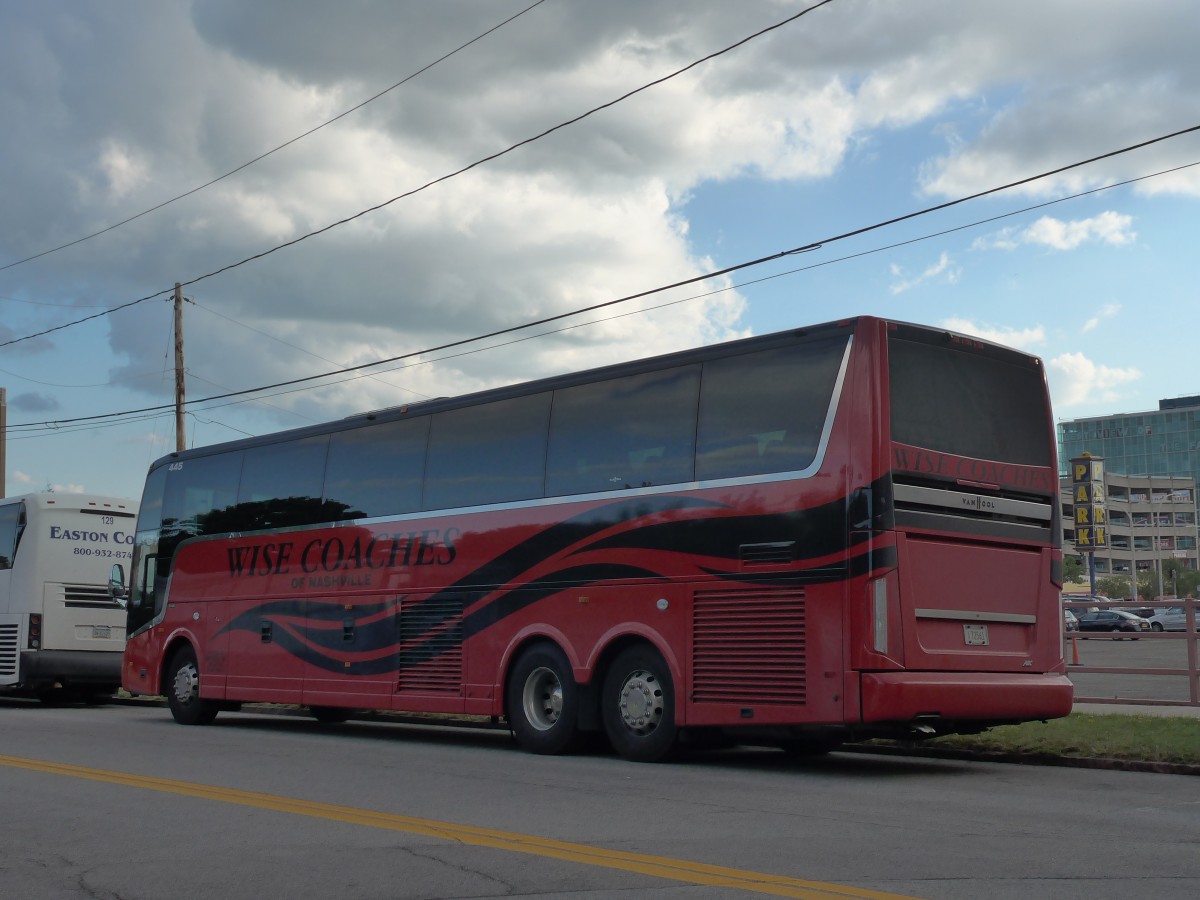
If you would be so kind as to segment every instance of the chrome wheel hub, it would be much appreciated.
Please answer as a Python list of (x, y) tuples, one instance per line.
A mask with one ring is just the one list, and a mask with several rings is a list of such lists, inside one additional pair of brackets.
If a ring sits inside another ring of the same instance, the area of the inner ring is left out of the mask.
[(619, 697), (621, 719), (630, 730), (640, 734), (647, 734), (653, 731), (662, 720), (664, 712), (662, 686), (654, 673), (644, 670), (637, 670), (629, 675), (622, 686)]
[(530, 673), (525, 682), (522, 694), (522, 705), (526, 721), (538, 731), (548, 731), (559, 721), (563, 706), (563, 690), (561, 681), (554, 671), (545, 667), (539, 667)]
[(181, 703), (185, 704), (192, 700), (198, 693), (199, 675), (198, 671), (194, 665), (190, 663), (179, 668), (175, 673), (173, 689), (176, 700)]

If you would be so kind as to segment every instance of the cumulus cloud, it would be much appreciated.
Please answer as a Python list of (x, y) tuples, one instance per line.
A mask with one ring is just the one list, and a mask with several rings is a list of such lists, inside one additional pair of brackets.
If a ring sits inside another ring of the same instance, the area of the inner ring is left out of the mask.
[(49, 490), (58, 493), (87, 493), (84, 485), (76, 483), (51, 483), (48, 487)]
[[(545, 4), (362, 109), (209, 188), (43, 262), (8, 270), (0, 289), (111, 306), (209, 273), (378, 205), (359, 219), (190, 287), (186, 317), (190, 397), (277, 382), (421, 350), (693, 277), (737, 260), (711, 260), (693, 244), (685, 201), (703, 186), (747, 180), (813, 182), (830, 177), (884, 132), (914, 128), (945, 135), (945, 152), (906, 174), (902, 190), (956, 197), (1195, 121), (1200, 74), (1190, 5), (1161, 0), (1128, 6), (1065, 2), (832, 4), (779, 31), (470, 172), (388, 205), (382, 204), (692, 62), (790, 13), (774, 0), (660, 5), (614, 0), (604, 4)], [(411, 10), (383, 0), (338, 5), (290, 0), (93, 4), (12, 4), (0, 35), (0, 113), (23, 127), (0, 132), (7, 188), (0, 214), (0, 264), (79, 237), (221, 175), (358, 103), (504, 18), (492, 5), (445, 2)], [(625, 305), (546, 328), (552, 335), (480, 354), (467, 347), (405, 360), (386, 375), (278, 397), (265, 413), (275, 425), (294, 424), (745, 335), (747, 298), (718, 280)], [(157, 368), (169, 324), (167, 305), (147, 303), (113, 317), (108, 338), (119, 378)], [(1047, 218), (995, 241), (1060, 248), (1134, 241), (1130, 218), (1109, 213), (1075, 222)], [(1111, 161), (1024, 188), (1035, 194), (1104, 183), (1174, 160), (1181, 152), (1165, 144), (1129, 161)], [(892, 295), (958, 280), (959, 269), (945, 253), (921, 271), (892, 271)], [(64, 320), (29, 316), (0, 325), (0, 337), (32, 332)], [(1141, 190), (1200, 191), (1198, 169)], [(15, 347), (29, 357), (69, 346), (54, 335)], [(168, 386), (148, 380), (143, 392), (161, 403)], [(1003, 342), (1041, 340), (1035, 333), (1001, 332)], [(673, 301), (672, 307), (615, 319), (611, 317)], [(1074, 39), (1084, 18), (1096, 40)], [(965, 108), (968, 128), (946, 124)]]
[(1056, 408), (1064, 408), (1096, 401), (1112, 402), (1121, 399), (1121, 388), (1143, 378), (1143, 373), (1134, 367), (1120, 368), (1097, 363), (1080, 352), (1060, 354), (1047, 362), (1052, 395)]
[(1121, 307), (1119, 304), (1111, 303), (1103, 306), (1096, 315), (1088, 319), (1081, 330), (1086, 333), (1097, 329), (1103, 320), (1112, 318), (1120, 312)]
[(916, 276), (908, 277), (906, 271), (900, 266), (893, 264), (889, 269), (891, 275), (899, 280), (895, 281), (890, 285), (889, 290), (893, 295), (902, 293), (928, 282), (936, 282), (948, 284), (956, 284), (961, 274), (961, 269), (953, 266), (952, 261), (948, 254), (943, 252), (937, 261), (929, 266)]
[(30, 392), (15, 395), (9, 398), (8, 403), (15, 410), (30, 413), (44, 413), (53, 412), (61, 408), (61, 404), (55, 397), (45, 394)]
[(995, 343), (1034, 353), (1038, 347), (1046, 343), (1045, 329), (1040, 325), (1021, 328), (1015, 328), (1008, 326), (999, 326), (988, 323), (979, 323), (965, 318), (952, 317), (941, 320), (941, 326), (951, 331), (980, 338)]
[(1028, 227), (1020, 229), (1009, 228), (978, 239), (973, 244), (973, 249), (985, 250), (989, 249), (1012, 250), (1023, 245), (1043, 246), (1056, 250), (1074, 250), (1085, 243), (1096, 242), (1118, 247), (1136, 241), (1136, 232), (1131, 230), (1132, 216), (1107, 211), (1086, 219), (1065, 221), (1048, 216), (1041, 217)]

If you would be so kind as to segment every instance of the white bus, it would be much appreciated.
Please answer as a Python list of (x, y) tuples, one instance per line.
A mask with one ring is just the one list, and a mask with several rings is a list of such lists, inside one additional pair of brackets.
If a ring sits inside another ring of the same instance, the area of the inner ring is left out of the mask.
[(126, 612), (109, 594), (107, 577), (114, 562), (129, 565), (138, 503), (130, 500), (82, 494), (45, 492), (0, 499), (0, 692), (28, 694), (44, 699), (66, 698), (90, 700), (114, 693), (120, 684)]

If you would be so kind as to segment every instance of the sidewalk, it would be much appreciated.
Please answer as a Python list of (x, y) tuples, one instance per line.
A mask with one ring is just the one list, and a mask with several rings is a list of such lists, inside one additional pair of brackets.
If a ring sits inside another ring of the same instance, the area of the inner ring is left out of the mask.
[(1090, 703), (1075, 703), (1072, 712), (1102, 715), (1124, 715), (1164, 717), (1181, 717), (1200, 718), (1200, 707), (1190, 706)]

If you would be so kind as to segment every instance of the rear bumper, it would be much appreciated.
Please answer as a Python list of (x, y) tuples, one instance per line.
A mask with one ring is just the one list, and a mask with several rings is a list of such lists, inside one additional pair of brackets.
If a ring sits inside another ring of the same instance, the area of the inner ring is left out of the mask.
[(905, 722), (926, 718), (954, 721), (994, 722), (1035, 720), (1061, 717), (1070, 714), (1073, 700), (1073, 685), (1065, 675), (933, 672), (895, 672), (891, 673), (864, 673), (861, 677), (862, 721), (866, 723)]
[(121, 677), (122, 653), (109, 651), (42, 650), (38, 651), (22, 651), (20, 659), (20, 683), (27, 686), (49, 685), (58, 682), (68, 685), (91, 685), (114, 689), (120, 685)]

